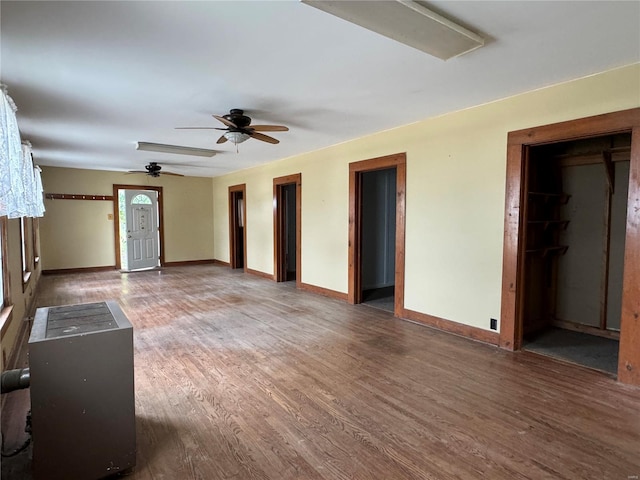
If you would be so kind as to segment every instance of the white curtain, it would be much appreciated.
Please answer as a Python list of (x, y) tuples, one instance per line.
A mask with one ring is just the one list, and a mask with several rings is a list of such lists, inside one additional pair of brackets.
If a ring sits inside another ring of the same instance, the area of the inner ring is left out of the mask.
[(41, 180), (39, 167), (34, 167), (33, 162), (31, 145), (28, 141), (21, 144), (19, 131), (15, 113), (17, 109), (8, 94), (4, 85), (0, 85), (1, 92), (0, 105), (0, 217), (5, 215), (10, 218), (29, 217), (41, 217), (44, 212), (44, 206)]
[(0, 216), (7, 215), (14, 219), (16, 213), (24, 210), (25, 198), (22, 179), (19, 174), (22, 168), (23, 158), (19, 131), (15, 112), (17, 110), (4, 85), (0, 85), (0, 211)]
[(42, 169), (38, 165), (34, 165), (35, 190), (34, 194), (36, 204), (35, 217), (40, 217), (44, 216), (45, 209), (44, 204), (44, 194), (41, 176)]
[(43, 215), (44, 209), (41, 182), (39, 186), (38, 181), (40, 170), (35, 168), (33, 162), (32, 148), (30, 142), (27, 141), (22, 143), (22, 162), (20, 174), (22, 181), (24, 196), (24, 209), (19, 216), (22, 217), (39, 217)]

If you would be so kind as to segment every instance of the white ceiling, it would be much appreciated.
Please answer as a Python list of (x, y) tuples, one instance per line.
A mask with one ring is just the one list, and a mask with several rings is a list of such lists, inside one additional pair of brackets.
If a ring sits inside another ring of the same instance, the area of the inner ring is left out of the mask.
[[(42, 165), (111, 170), (141, 169), (148, 161), (158, 161), (169, 171), (198, 176), (214, 176), (318, 149), (441, 114), (640, 61), (640, 2), (428, 1), (428, 6), (487, 38), (485, 47), (446, 62), (295, 1), (226, 2), (218, 1), (175, 2), (157, 1), (57, 2), (1, 1), (1, 38), (0, 77), (18, 106), (18, 120), (23, 138), (32, 142), (36, 162)], [(232, 108), (243, 108), (256, 124), (285, 124), (291, 131), (272, 135), (282, 141), (276, 146), (251, 139), (240, 145), (238, 154), (232, 144), (215, 145), (220, 131), (174, 129), (179, 126), (222, 126), (210, 115), (227, 113)], [(135, 151), (137, 140), (215, 149), (221, 153), (212, 158)]]

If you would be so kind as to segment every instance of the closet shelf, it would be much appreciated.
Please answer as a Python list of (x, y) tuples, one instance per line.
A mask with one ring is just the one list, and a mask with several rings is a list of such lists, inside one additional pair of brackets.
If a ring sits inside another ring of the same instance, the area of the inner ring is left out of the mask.
[(568, 251), (568, 246), (557, 245), (559, 246), (550, 246), (533, 249), (527, 249), (525, 253), (530, 254), (539, 255), (543, 257), (546, 257), (550, 255), (563, 255)]
[(570, 194), (562, 193), (537, 192), (529, 192), (529, 196), (534, 197), (542, 198), (546, 202), (555, 201), (559, 204), (566, 204), (571, 196)]
[(537, 225), (542, 226), (545, 231), (552, 227), (555, 228), (566, 229), (568, 224), (569, 224), (569, 220), (531, 220), (526, 223), (533, 225)]

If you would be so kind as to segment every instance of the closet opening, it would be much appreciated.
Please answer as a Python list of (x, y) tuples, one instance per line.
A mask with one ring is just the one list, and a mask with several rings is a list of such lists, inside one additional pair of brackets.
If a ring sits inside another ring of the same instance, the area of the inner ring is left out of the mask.
[(395, 298), (395, 267), (396, 245), (395, 239), (396, 221), (396, 167), (392, 168), (363, 172), (361, 176), (361, 291), (362, 303), (391, 312), (394, 312)]
[(299, 173), (273, 179), (274, 231), (274, 279), (278, 282), (295, 281), (297, 287), (301, 286), (301, 206), (302, 190), (301, 174)]
[(349, 163), (349, 239), (348, 302), (354, 304), (366, 302), (373, 306), (392, 311), (395, 317), (402, 317), (404, 310), (405, 240), (406, 153), (392, 155)]
[(522, 348), (600, 370), (615, 375), (618, 369), (618, 357), (622, 308), (624, 259), (631, 148), (631, 133), (621, 133), (585, 139), (531, 146), (525, 159), (523, 186), (523, 223), (521, 227), (524, 238), (522, 306)]
[(246, 209), (245, 198), (246, 200), (246, 185), (242, 184), (229, 187), (229, 231), (230, 253), (230, 267), (233, 269), (242, 269), (246, 272)]

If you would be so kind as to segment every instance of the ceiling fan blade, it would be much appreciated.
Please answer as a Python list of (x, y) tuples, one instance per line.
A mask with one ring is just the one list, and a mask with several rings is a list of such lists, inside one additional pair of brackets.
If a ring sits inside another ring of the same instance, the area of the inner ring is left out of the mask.
[(247, 128), (254, 130), (255, 131), (289, 131), (289, 128), (285, 126), (275, 125), (251, 125)]
[(225, 143), (227, 140), (227, 139), (223, 134), (217, 141), (216, 143), (219, 144)]
[(223, 117), (215, 115), (212, 116), (224, 124), (230, 127), (234, 128), (238, 128), (237, 125)]
[(149, 172), (145, 171), (129, 171), (125, 173), (128, 174), (135, 174), (142, 173), (146, 174)]
[(166, 175), (175, 176), (183, 177), (184, 175), (176, 173), (168, 172), (158, 172), (162, 175)]
[(175, 129), (218, 129), (220, 128), (212, 127), (175, 127)]
[(278, 144), (279, 142), (280, 141), (274, 138), (257, 132), (251, 132), (249, 133), (251, 137), (268, 143), (274, 144)]

